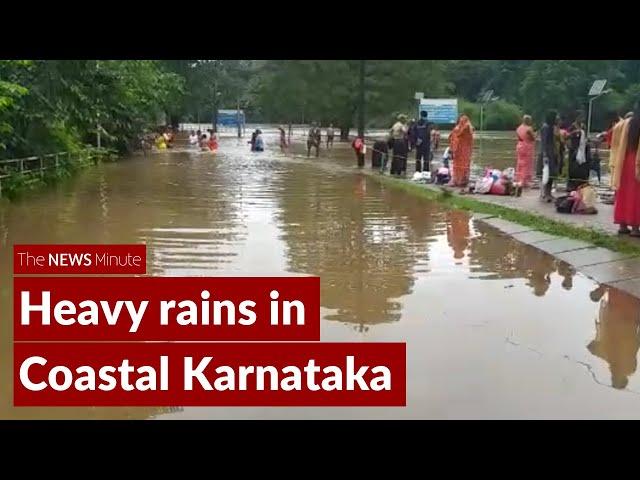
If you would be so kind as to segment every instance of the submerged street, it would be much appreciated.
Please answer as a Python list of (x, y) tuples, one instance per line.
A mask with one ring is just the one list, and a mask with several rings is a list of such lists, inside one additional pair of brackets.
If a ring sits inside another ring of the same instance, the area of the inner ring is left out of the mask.
[[(184, 148), (131, 157), (87, 169), (68, 181), (0, 207), (1, 270), (7, 280), (12, 276), (11, 245), (22, 243), (146, 243), (149, 276), (199, 276), (316, 275), (321, 277), (321, 340), (329, 342), (407, 342), (407, 408), (29, 408), (12, 407), (11, 394), (1, 397), (0, 418), (426, 418), (636, 418), (640, 416), (640, 378), (636, 373), (640, 334), (640, 301), (624, 293), (600, 286), (548, 254), (521, 243), (460, 211), (446, 211), (442, 206), (384, 186), (355, 169), (355, 158), (348, 143), (336, 143), (332, 151), (323, 150), (319, 159), (306, 157), (302, 143), (295, 145), (293, 157), (279, 152), (275, 131), (265, 130), (266, 152), (249, 152), (246, 138), (222, 135), (217, 155)], [(1, 378), (3, 391), (12, 392), (12, 285), (1, 285)], [(488, 143), (492, 158), (513, 158), (511, 139), (503, 147)]]

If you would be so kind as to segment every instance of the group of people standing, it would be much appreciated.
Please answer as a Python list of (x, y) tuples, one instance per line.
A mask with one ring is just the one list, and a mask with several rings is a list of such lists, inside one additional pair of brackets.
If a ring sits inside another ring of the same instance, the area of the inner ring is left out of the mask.
[[(406, 174), (408, 154), (415, 149), (415, 168), (416, 172), (430, 171), (430, 163), (434, 153), (438, 150), (440, 141), (440, 132), (437, 125), (428, 121), (428, 112), (423, 110), (420, 114), (420, 119), (409, 123), (406, 115), (400, 114), (390, 131), (387, 148), (393, 151), (390, 171), (391, 175), (402, 175)], [(448, 185), (465, 188), (469, 182), (471, 157), (473, 147), (474, 129), (467, 115), (461, 115), (449, 136), (449, 146), (446, 157), (447, 167), (450, 159), (453, 163), (453, 174)], [(375, 144), (373, 150), (377, 150)], [(378, 143), (378, 148), (382, 147)]]
[[(540, 130), (540, 149), (535, 166), (536, 175), (542, 178), (541, 189), (541, 198), (545, 201), (550, 202), (554, 200), (552, 193), (554, 181), (566, 171), (567, 182), (566, 187), (566, 192), (572, 192), (589, 183), (591, 171), (595, 171), (600, 182), (601, 175), (598, 148), (598, 140), (592, 143), (588, 140), (584, 122), (579, 115), (569, 127), (561, 126), (559, 116), (555, 110), (551, 110), (547, 114)], [(516, 157), (516, 185), (521, 188), (531, 187), (534, 170), (536, 134), (534, 130), (531, 115), (525, 115), (521, 124), (516, 131), (517, 138)], [(565, 169), (565, 155), (568, 151), (568, 161)]]
[[(545, 201), (550, 202), (554, 200), (551, 194), (554, 180), (564, 171), (565, 150), (568, 151), (567, 180), (566, 191), (571, 192), (580, 188), (589, 183), (591, 171), (595, 171), (601, 181), (600, 161), (598, 147), (601, 142), (606, 142), (610, 148), (610, 185), (615, 192), (614, 201), (614, 223), (619, 226), (618, 234), (640, 237), (640, 98), (636, 103), (633, 111), (615, 120), (607, 131), (600, 134), (592, 142), (587, 138), (584, 122), (578, 117), (567, 130), (560, 127), (557, 111), (548, 112), (540, 132), (540, 150), (536, 167), (537, 174), (542, 175), (541, 196)], [(532, 178), (536, 136), (532, 126), (531, 117), (526, 115), (517, 130), (518, 138), (516, 180), (526, 187), (530, 185)]]
[(149, 139), (144, 139), (143, 150), (147, 143), (153, 144), (159, 150), (164, 150), (168, 148), (172, 148), (175, 137), (175, 133), (173, 131), (170, 127), (165, 127), (163, 132), (157, 132), (153, 133)]
[(204, 132), (198, 129), (196, 133), (192, 129), (189, 137), (189, 144), (194, 147), (199, 147), (201, 151), (207, 151), (216, 152), (218, 148), (217, 136), (213, 130), (214, 129), (210, 129)]
[[(315, 149), (315, 156), (318, 157), (322, 139), (322, 135), (321, 130), (317, 123), (313, 122), (307, 136), (307, 156), (310, 157), (311, 153), (311, 149)], [(333, 124), (330, 124), (326, 131), (326, 148), (330, 150), (333, 146), (335, 132), (334, 131)]]

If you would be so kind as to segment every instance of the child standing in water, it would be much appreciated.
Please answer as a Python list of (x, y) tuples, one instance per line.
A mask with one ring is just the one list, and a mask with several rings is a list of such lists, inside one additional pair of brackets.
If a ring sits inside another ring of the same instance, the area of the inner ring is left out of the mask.
[(359, 136), (354, 139), (352, 144), (352, 148), (353, 148), (356, 154), (357, 160), (357, 166), (360, 168), (364, 167), (365, 163), (365, 159), (366, 147), (363, 138)]

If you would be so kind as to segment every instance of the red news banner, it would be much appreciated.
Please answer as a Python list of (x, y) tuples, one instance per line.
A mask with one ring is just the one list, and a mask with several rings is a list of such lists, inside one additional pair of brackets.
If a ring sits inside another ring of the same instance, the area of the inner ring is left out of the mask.
[[(404, 343), (320, 343), (320, 279), (316, 277), (142, 277), (14, 277), (14, 405), (19, 406), (132, 406), (141, 405), (296, 406), (406, 406), (406, 347)], [(45, 273), (145, 273), (146, 257), (145, 245), (15, 245), (14, 250), (14, 273)], [(202, 343), (228, 341), (267, 341), (288, 341), (289, 343)], [(104, 259), (118, 264), (119, 268), (105, 267)]]
[(286, 340), (320, 341), (319, 277), (55, 277), (14, 277), (14, 339), (24, 341), (196, 341)]
[(406, 406), (405, 343), (204, 343), (56, 344), (16, 343), (14, 347), (14, 405), (19, 406), (156, 406), (160, 405), (203, 406)]

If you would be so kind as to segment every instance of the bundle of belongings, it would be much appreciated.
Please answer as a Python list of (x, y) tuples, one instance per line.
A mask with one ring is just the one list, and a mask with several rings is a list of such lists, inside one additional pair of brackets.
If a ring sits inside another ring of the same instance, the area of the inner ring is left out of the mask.
[(431, 181), (431, 173), (426, 171), (424, 172), (415, 172), (412, 178), (412, 181), (422, 183), (430, 183)]
[(498, 169), (486, 168), (483, 177), (478, 178), (473, 188), (474, 193), (482, 194), (505, 195), (512, 195), (515, 191), (513, 180), (516, 171), (512, 168), (509, 168), (502, 171)]
[(586, 182), (567, 195), (556, 198), (556, 209), (559, 213), (582, 214), (596, 214), (597, 210), (595, 206), (597, 198), (596, 190)]
[(435, 183), (439, 185), (443, 185), (449, 183), (451, 179), (450, 170), (449, 168), (443, 165), (435, 170)]

